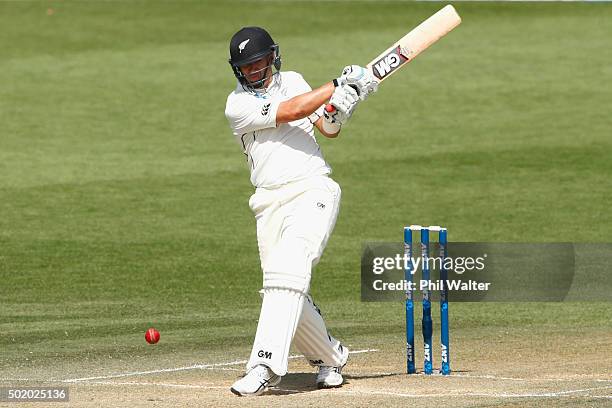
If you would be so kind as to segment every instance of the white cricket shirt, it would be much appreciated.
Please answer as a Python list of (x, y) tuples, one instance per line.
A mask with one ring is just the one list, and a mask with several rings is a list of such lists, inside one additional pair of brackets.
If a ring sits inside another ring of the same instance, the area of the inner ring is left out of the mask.
[(247, 162), (251, 172), (251, 183), (256, 187), (272, 188), (280, 185), (318, 175), (326, 175), (331, 173), (331, 167), (327, 164), (315, 139), (313, 124), (322, 113), (322, 108), (310, 117), (287, 123), (276, 124), (276, 115), (279, 104), (295, 96), (311, 91), (311, 88), (299, 73), (288, 71), (275, 75), (272, 83), (265, 94), (255, 94), (245, 91), (239, 83), (234, 91), (228, 96), (225, 110), (225, 114), (235, 137), (247, 157)]

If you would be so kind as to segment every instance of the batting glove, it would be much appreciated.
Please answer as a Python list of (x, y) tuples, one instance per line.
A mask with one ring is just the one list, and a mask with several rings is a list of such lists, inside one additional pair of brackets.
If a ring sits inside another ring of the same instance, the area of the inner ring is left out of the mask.
[(329, 112), (325, 110), (324, 114), (330, 123), (335, 123), (337, 122), (343, 125), (349, 120), (360, 100), (357, 91), (349, 85), (343, 85), (336, 88), (330, 100), (330, 104), (335, 108), (335, 111)]
[(374, 77), (369, 70), (358, 65), (351, 65), (344, 68), (340, 77), (340, 83), (345, 84), (352, 85), (357, 91), (361, 100), (365, 100), (369, 95), (377, 91), (378, 87), (378, 82)]

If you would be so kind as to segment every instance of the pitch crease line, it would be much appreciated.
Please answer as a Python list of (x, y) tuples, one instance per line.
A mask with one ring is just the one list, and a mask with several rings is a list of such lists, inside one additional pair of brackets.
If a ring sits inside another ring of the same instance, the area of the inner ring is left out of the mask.
[[(190, 366), (152, 370), (131, 372), (114, 374), (102, 376), (85, 377), (60, 380), (64, 383), (73, 383), (89, 381), (102, 380), (116, 378), (123, 378), (133, 376), (154, 374), (174, 372), (202, 369), (214, 369), (218, 367), (225, 367), (235, 365), (246, 364), (249, 360), (238, 360), (229, 362), (221, 363), (198, 364)], [(357, 354), (380, 351), (377, 349), (365, 349), (361, 350), (350, 351), (349, 354)], [(303, 355), (293, 355), (288, 357), (291, 359), (303, 358)]]
[(481, 375), (459, 374), (454, 374), (449, 377), (462, 378), (490, 379), (496, 380), (509, 381), (572, 381), (582, 381), (605, 382), (612, 382), (612, 379), (591, 378), (582, 376), (575, 377), (561, 378), (530, 378), (510, 377), (506, 377), (491, 375)]
[[(611, 388), (611, 387), (599, 387), (595, 388), (563, 391), (554, 393), (530, 393), (520, 394), (498, 393), (473, 393), (469, 392), (457, 394), (437, 394), (399, 393), (387, 391), (345, 390), (332, 390), (331, 392), (344, 394), (357, 395), (384, 395), (411, 398), (442, 398), (481, 397), (504, 398), (595, 398), (612, 399), (612, 396), (598, 395), (568, 395), (572, 393), (585, 392)], [(160, 383), (156, 382), (151, 383), (143, 382), (124, 382), (102, 381), (91, 381), (83, 383), (86, 385), (134, 386), (153, 386), (171, 388), (198, 389), (226, 389), (227, 386), (193, 385), (187, 384)], [(271, 390), (283, 392), (289, 394), (302, 393), (299, 390), (287, 389), (279, 387), (272, 387)], [(330, 391), (324, 390), (323, 392)]]
[(349, 390), (336, 390), (335, 392), (347, 394), (387, 395), (392, 396), (414, 398), (437, 398), (460, 397), (481, 397), (504, 398), (553, 398), (557, 397), (574, 398), (589, 398), (593, 397), (600, 398), (612, 398), (612, 396), (608, 396), (576, 395), (568, 395), (576, 393), (595, 391), (612, 388), (607, 386), (586, 389), (570, 390), (546, 393), (527, 393), (523, 394), (501, 393), (480, 393), (468, 392), (456, 394), (435, 394), (399, 393), (388, 391)]
[(227, 386), (203, 385), (179, 384), (167, 383), (160, 383), (154, 382), (150, 383), (144, 382), (125, 382), (103, 381), (89, 381), (84, 383), (84, 385), (99, 385), (122, 386), (154, 386), (172, 388), (200, 389), (227, 389)]

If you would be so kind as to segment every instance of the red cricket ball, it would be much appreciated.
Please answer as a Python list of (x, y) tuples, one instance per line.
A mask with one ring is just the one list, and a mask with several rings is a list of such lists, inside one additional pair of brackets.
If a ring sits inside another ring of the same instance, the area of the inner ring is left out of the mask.
[(146, 341), (150, 344), (154, 344), (158, 342), (160, 338), (160, 333), (154, 328), (150, 328), (145, 332), (145, 337)]

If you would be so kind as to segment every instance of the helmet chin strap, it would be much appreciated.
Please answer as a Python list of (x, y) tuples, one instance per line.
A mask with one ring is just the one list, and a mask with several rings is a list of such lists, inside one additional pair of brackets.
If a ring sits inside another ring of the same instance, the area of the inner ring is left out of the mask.
[[(259, 89), (264, 88), (265, 83), (268, 79), (272, 77), (271, 70), (272, 72), (272, 65), (269, 65), (259, 71), (262, 71), (262, 75), (261, 75), (260, 79), (252, 82), (248, 81), (250, 86), (255, 89)], [(270, 74), (268, 77), (268, 70), (270, 70)]]

